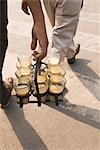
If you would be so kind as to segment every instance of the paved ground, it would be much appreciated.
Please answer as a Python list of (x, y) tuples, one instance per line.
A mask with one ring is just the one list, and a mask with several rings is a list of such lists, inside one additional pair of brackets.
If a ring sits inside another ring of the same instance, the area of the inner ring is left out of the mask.
[[(65, 102), (60, 103), (59, 107), (54, 106), (53, 104), (49, 105), (42, 105), (42, 107), (37, 107), (37, 105), (28, 104), (24, 106), (22, 111), (16, 103), (16, 98), (12, 97), (10, 106), (5, 110), (0, 110), (0, 128), (1, 126), (0, 135), (0, 150), (100, 150), (100, 131), (99, 133), (100, 126), (100, 79), (100, 70), (99, 66), (100, 60), (100, 37), (99, 39), (100, 31), (100, 21), (99, 23), (100, 16), (100, 12), (99, 7), (100, 1), (96, 0), (85, 0), (84, 7), (81, 14), (77, 34), (75, 38), (76, 43), (81, 43), (81, 51), (78, 57), (77, 61), (74, 65), (70, 66), (66, 63), (66, 76), (67, 82), (66, 86), (68, 90), (65, 96)], [(20, 0), (9, 0), (9, 20), (10, 20), (8, 28), (9, 30), (9, 45), (7, 53), (3, 72), (4, 78), (12, 75), (13, 77), (16, 69), (15, 64), (17, 55), (27, 55), (31, 54), (30, 48), (31, 36), (30, 37), (32, 22), (30, 21), (31, 17), (24, 15), (19, 8), (20, 6)], [(51, 41), (51, 27), (48, 19), (45, 13), (46, 18), (47, 28), (50, 41)]]

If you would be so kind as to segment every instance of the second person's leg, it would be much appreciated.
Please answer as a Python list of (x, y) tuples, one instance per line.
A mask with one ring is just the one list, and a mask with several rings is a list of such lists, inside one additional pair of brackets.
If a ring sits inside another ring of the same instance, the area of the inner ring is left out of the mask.
[[(43, 0), (45, 1), (45, 5), (48, 16), (51, 22), (52, 26), (54, 26), (53, 30), (52, 39), (52, 46), (56, 48), (59, 52), (63, 60), (66, 55), (68, 60), (69, 59), (72, 58), (75, 54), (74, 44), (73, 39), (75, 35), (77, 27), (77, 26), (79, 19), (79, 13), (81, 9), (81, 6), (82, 0), (75, 0), (77, 1), (71, 0), (56, 0), (56, 2), (55, 4), (55, 0)], [(52, 20), (54, 21), (51, 21)]]

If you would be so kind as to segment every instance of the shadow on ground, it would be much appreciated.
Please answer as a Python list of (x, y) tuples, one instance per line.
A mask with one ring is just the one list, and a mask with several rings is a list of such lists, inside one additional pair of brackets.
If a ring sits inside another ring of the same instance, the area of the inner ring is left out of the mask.
[(78, 60), (74, 63), (76, 64), (70, 65), (70, 66), (72, 70), (80, 80), (83, 84), (93, 95), (94, 96), (100, 101), (100, 78), (88, 65), (91, 61), (92, 60), (82, 59), (76, 59)]
[[(94, 127), (98, 129), (100, 129), (100, 111), (92, 108), (90, 107), (83, 106), (79, 105), (71, 104), (69, 100), (65, 99), (65, 100), (59, 103), (59, 106), (54, 106), (56, 105), (51, 103), (47, 103), (47, 105), (71, 117), (88, 125)], [(93, 95), (94, 96), (100, 101), (100, 82), (99, 84), (100, 80), (99, 76), (87, 65), (92, 61), (85, 59), (77, 59), (76, 63), (70, 66), (72, 70), (80, 80), (83, 84)], [(64, 94), (65, 96), (68, 92), (68, 91), (67, 89)]]
[(5, 109), (5, 112), (10, 122), (17, 137), (23, 148), (23, 149), (28, 150), (34, 150), (32, 149), (41, 150), (39, 149), (44, 150), (48, 150), (48, 149), (40, 137), (37, 133), (25, 118), (24, 115), (23, 110), (18, 106), (17, 106), (16, 102), (16, 98), (14, 97), (11, 98), (11, 103), (8, 108)]
[(73, 118), (90, 126), (94, 127), (98, 129), (100, 129), (100, 111), (92, 108), (83, 106), (77, 105), (71, 103), (67, 100), (65, 100), (61, 102), (60, 101), (59, 106), (55, 106), (55, 104), (49, 103), (46, 104), (54, 109), (56, 109), (56, 110), (61, 112), (68, 116)]

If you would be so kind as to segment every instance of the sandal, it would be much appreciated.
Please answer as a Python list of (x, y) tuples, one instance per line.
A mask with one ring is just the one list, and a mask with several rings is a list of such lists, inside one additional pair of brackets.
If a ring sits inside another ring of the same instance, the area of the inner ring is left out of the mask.
[(11, 94), (13, 87), (13, 78), (7, 78), (3, 83), (3, 91), (2, 95), (1, 108), (3, 109), (8, 106), (11, 95)]

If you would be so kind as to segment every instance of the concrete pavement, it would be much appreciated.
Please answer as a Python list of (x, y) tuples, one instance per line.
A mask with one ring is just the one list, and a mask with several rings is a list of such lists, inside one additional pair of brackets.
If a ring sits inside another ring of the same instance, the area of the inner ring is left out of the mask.
[[(70, 66), (65, 62), (66, 66), (66, 76), (67, 82), (66, 86), (69, 91), (66, 93), (64, 102), (57, 107), (52, 104), (44, 105), (43, 103), (41, 107), (39, 107), (35, 104), (28, 104), (24, 106), (22, 111), (16, 103), (16, 98), (12, 96), (10, 106), (5, 110), (0, 109), (0, 128), (1, 126), (0, 135), (0, 150), (100, 150), (100, 132), (99, 134), (100, 125), (100, 69), (98, 64), (100, 63), (100, 37), (100, 21), (99, 23), (100, 13), (99, 7), (100, 2), (97, 0), (85, 0), (84, 7), (81, 14), (77, 34), (75, 38), (76, 43), (81, 43), (81, 51), (78, 56), (77, 61), (74, 65)], [(10, 76), (14, 76), (16, 68), (15, 64), (17, 55), (30, 55), (31, 53), (30, 47), (31, 37), (31, 27), (32, 25), (31, 16), (26, 16), (21, 12), (20, 7), (20, 0), (15, 1), (11, 0), (9, 2), (9, 27), (8, 25), (9, 33), (9, 45), (5, 61), (3, 72), (4, 78)], [(49, 39), (51, 42), (51, 31), (52, 31), (50, 23), (45, 13), (47, 28)]]

